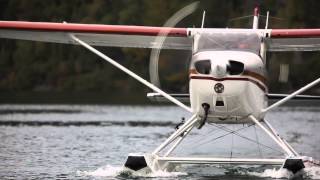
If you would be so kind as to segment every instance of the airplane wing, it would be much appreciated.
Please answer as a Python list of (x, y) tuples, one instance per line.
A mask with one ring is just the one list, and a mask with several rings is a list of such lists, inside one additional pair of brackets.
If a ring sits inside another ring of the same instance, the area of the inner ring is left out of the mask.
[[(295, 105), (302, 106), (307, 105), (305, 106), (315, 105), (319, 105), (320, 103), (320, 96), (304, 95), (296, 95), (296, 96), (292, 98), (289, 102), (290, 105)], [(158, 93), (148, 93), (147, 96), (151, 101), (156, 102), (164, 103), (165, 102), (169, 102), (167, 99), (160, 94)], [(290, 94), (267, 94), (268, 99), (270, 104), (272, 104), (288, 96)], [(190, 95), (188, 94), (169, 94), (173, 97), (184, 103), (190, 103)], [(307, 104), (302, 104), (305, 102)]]
[[(154, 102), (170, 102), (167, 99), (160, 94), (155, 92), (151, 93), (148, 93), (147, 95), (148, 99), (149, 99)], [(175, 98), (184, 103), (190, 103), (190, 95), (188, 94), (171, 94), (169, 95)]]
[[(190, 112), (192, 112), (191, 108), (187, 106), (168, 94), (112, 59), (91, 46), (103, 46), (122, 47), (145, 48), (177, 49), (188, 50), (192, 50), (192, 40), (194, 39), (188, 37), (188, 28), (182, 28), (160, 27), (136, 26), (110, 25), (85, 24), (63, 23), (33, 22), (11, 21), (0, 21), (0, 38), (16, 39), (37, 41), (61, 43), (81, 45), (111, 64), (137, 80), (151, 89), (160, 94), (172, 102)], [(157, 36), (165, 36), (166, 38), (164, 42), (157, 41)]]
[[(25, 40), (60, 43), (73, 44), (79, 44), (70, 38), (69, 34), (73, 34), (87, 43), (94, 46), (126, 47), (141, 48), (152, 48), (175, 49), (191, 50), (192, 44), (192, 39), (188, 38), (187, 33), (187, 28), (156, 27), (144, 26), (135, 26), (113, 25), (82, 24), (68, 23), (59, 23), (37, 22), (13, 21), (0, 21), (0, 38), (18, 39)], [(167, 36), (166, 41), (162, 44), (157, 43), (155, 39), (159, 34)]]
[(320, 29), (271, 29), (267, 39), (268, 49), (268, 51), (274, 52), (289, 51), (320, 51)]
[[(124, 47), (143, 48), (151, 48), (174, 49), (190, 50), (192, 47), (192, 38), (188, 38), (188, 28), (182, 28), (161, 27), (141, 26), (111, 25), (86, 24), (66, 23), (31, 22), (21, 21), (0, 21), (0, 38), (18, 39), (27, 40), (59, 43), (74, 44), (78, 44), (68, 36), (71, 33), (75, 35), (84, 41), (91, 45), (96, 46)], [(267, 43), (268, 47), (268, 51), (274, 52), (279, 51), (320, 51), (320, 29), (271, 29), (268, 34)], [(154, 40), (158, 34), (167, 35), (166, 41), (162, 44)]]

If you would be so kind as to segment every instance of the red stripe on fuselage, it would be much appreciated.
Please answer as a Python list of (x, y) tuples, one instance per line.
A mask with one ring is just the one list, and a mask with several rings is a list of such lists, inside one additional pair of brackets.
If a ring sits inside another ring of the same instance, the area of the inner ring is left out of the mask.
[(220, 78), (216, 78), (208, 76), (190, 76), (190, 79), (210, 80), (219, 81), (233, 80), (236, 81), (247, 81), (251, 82), (255, 84), (262, 90), (265, 92), (267, 92), (267, 90), (266, 86), (261, 84), (260, 82), (256, 81), (253, 79), (242, 77), (237, 77), (239, 78), (234, 77)]

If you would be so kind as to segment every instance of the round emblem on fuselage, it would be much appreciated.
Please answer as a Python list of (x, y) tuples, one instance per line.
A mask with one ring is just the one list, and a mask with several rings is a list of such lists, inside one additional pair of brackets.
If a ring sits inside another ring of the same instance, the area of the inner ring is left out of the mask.
[(218, 84), (215, 84), (214, 89), (216, 93), (222, 93), (224, 90), (224, 85), (220, 83), (216, 83)]

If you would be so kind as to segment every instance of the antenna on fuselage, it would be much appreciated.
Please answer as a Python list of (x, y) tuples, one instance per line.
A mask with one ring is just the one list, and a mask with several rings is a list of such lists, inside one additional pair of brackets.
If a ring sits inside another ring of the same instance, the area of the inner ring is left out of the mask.
[(205, 20), (206, 11), (203, 11), (202, 21), (201, 28), (204, 28), (204, 24)]
[(258, 29), (259, 23), (259, 8), (257, 5), (254, 9), (254, 14), (253, 23), (253, 27), (251, 28), (255, 29)]
[(269, 11), (267, 11), (266, 21), (265, 28), (266, 29), (268, 29), (268, 25), (269, 17)]

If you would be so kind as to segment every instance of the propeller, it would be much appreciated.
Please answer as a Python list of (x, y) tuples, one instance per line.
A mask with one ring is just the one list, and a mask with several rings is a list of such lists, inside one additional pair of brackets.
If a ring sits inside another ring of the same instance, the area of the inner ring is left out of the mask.
[[(158, 87), (162, 87), (161, 86), (159, 78), (159, 68), (158, 68), (160, 52), (162, 48), (163, 44), (166, 39), (168, 32), (160, 32), (156, 38), (155, 40), (156, 44), (157, 44), (161, 45), (159, 49), (152, 49), (151, 51), (149, 65), (149, 71), (150, 79), (151, 83)], [(197, 1), (186, 6), (178, 11), (171, 17), (167, 20), (163, 26), (166, 27), (173, 27), (177, 24), (183, 19), (194, 12), (197, 8), (199, 4), (199, 2)]]

